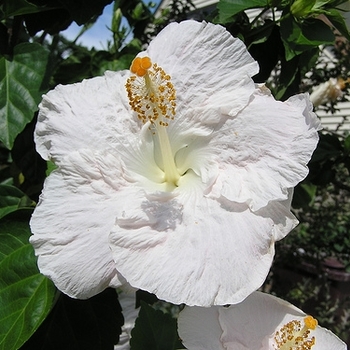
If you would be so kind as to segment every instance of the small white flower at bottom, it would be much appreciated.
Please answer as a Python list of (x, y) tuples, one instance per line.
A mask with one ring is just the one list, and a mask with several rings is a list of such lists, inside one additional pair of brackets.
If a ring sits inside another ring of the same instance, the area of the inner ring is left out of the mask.
[(180, 313), (178, 321), (178, 331), (184, 345), (188, 350), (305, 350), (347, 350), (346, 344), (330, 331), (319, 326), (316, 320), (291, 304), (279, 298), (260, 292), (254, 292), (241, 303), (229, 306), (214, 306), (209, 308), (193, 307), (187, 307)]

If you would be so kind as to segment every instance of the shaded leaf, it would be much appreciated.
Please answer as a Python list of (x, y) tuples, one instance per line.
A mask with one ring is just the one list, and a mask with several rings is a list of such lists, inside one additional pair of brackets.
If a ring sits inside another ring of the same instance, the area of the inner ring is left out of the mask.
[(41, 45), (34, 43), (22, 43), (15, 47), (12, 61), (8, 60), (4, 57), (0, 57), (0, 88), (1, 92), (0, 99), (0, 139), (7, 148), (11, 148), (16, 137), (24, 128), (26, 124), (32, 120), (35, 112), (38, 108), (38, 104), (41, 98), (41, 87), (45, 74), (48, 57), (48, 51), (44, 49)]
[[(263, 42), (257, 44), (255, 43), (249, 47), (249, 51), (252, 56), (259, 64), (260, 69), (258, 74), (253, 77), (254, 81), (258, 83), (266, 82), (270, 76), (272, 71), (275, 67), (283, 50), (283, 45), (281, 39), (280, 40), (279, 26), (275, 25), (271, 26), (271, 22), (266, 22), (267, 27), (265, 31), (263, 27), (258, 27), (262, 29), (262, 33), (268, 35), (267, 39)], [(250, 37), (248, 38), (256, 40), (256, 37)]]
[(349, 135), (345, 138), (344, 143), (344, 150), (349, 153), (350, 151), (350, 135)]
[(136, 295), (136, 302), (135, 307), (137, 308), (141, 306), (141, 302), (147, 303), (147, 304), (151, 305), (155, 303), (159, 300), (156, 295), (140, 289), (141, 290), (137, 290)]
[(328, 18), (339, 32), (347, 39), (350, 41), (350, 34), (345, 21), (343, 17), (340, 12), (334, 9), (330, 9), (330, 10), (326, 12), (326, 14)]
[(5, 185), (0, 185), (0, 219), (8, 214), (16, 211), (22, 209), (33, 209), (35, 203), (19, 189), (13, 186)]
[(64, 349), (75, 350), (113, 350), (115, 344), (119, 341), (119, 337), (124, 320), (122, 314), (117, 293), (114, 289), (106, 289), (105, 291), (87, 300), (78, 300), (70, 298), (61, 293), (53, 309), (47, 318), (33, 336), (20, 350), (60, 350)]
[(18, 349), (36, 330), (49, 312), (51, 308), (56, 290), (51, 281), (39, 273), (37, 267), (33, 249), (28, 241), (30, 234), (29, 224), (25, 221), (7, 221), (0, 224), (0, 311), (0, 349), (7, 350)]
[(65, 11), (69, 14), (70, 18), (74, 21), (79, 25), (83, 24), (95, 17), (99, 16), (103, 11), (104, 7), (112, 2), (112, 0), (77, 0), (73, 1), (69, 0), (30, 0), (30, 2), (38, 6), (45, 6), (50, 8), (54, 8)]
[(73, 20), (79, 25), (81, 25), (90, 20), (95, 16), (101, 15), (103, 11), (104, 7), (112, 2), (112, 0), (77, 0), (73, 1), (69, 0), (58, 0), (62, 5), (70, 14)]
[(183, 348), (177, 332), (177, 324), (176, 319), (172, 318), (170, 314), (166, 314), (159, 310), (156, 310), (144, 302), (141, 302), (141, 307), (138, 318), (136, 319), (135, 326), (131, 333), (131, 338), (130, 342), (131, 350), (173, 350)]
[(312, 184), (304, 183), (300, 183), (302, 184), (297, 185), (294, 190), (293, 200), (292, 204), (293, 208), (299, 208), (308, 207), (313, 201), (315, 197), (317, 189), (317, 186), (316, 186)]
[(312, 156), (311, 163), (319, 163), (323, 161), (328, 161), (329, 159), (337, 157), (342, 155), (343, 150), (342, 145), (340, 141), (336, 135), (328, 134), (320, 134), (320, 137), (318, 145)]
[(26, 14), (39, 12), (43, 11), (47, 11), (49, 9), (46, 7), (39, 7), (32, 4), (24, 0), (8, 0), (4, 2), (3, 6), (4, 18), (8, 18), (14, 16), (18, 16)]

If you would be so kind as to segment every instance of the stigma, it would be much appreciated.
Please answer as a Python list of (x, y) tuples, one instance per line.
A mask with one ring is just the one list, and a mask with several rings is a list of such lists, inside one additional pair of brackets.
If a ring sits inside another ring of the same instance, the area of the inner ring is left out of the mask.
[(310, 350), (314, 346), (316, 341), (314, 336), (310, 336), (311, 331), (316, 329), (318, 323), (316, 319), (308, 315), (301, 321), (297, 320), (293, 320), (284, 325), (275, 333), (274, 338), (274, 350)]
[(144, 124), (148, 124), (151, 131), (157, 137), (162, 157), (162, 169), (164, 173), (163, 182), (176, 186), (181, 176), (176, 166), (173, 152), (166, 129), (171, 121), (174, 120), (176, 113), (176, 91), (171, 81), (171, 77), (159, 66), (151, 61), (150, 57), (147, 56), (143, 57), (136, 57), (133, 61), (130, 67), (131, 75), (127, 80), (125, 85), (131, 109), (136, 113), (139, 120)]

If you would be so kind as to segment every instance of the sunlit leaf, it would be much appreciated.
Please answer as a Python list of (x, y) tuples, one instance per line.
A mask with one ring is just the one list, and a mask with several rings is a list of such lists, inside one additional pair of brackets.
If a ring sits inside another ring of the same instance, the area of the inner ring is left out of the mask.
[(0, 349), (7, 350), (18, 349), (35, 331), (46, 317), (52, 306), (56, 289), (52, 283), (38, 271), (33, 249), (28, 241), (30, 234), (29, 224), (25, 221), (8, 221), (0, 223), (0, 311)]
[(0, 139), (7, 148), (11, 148), (16, 137), (24, 128), (26, 124), (32, 120), (34, 113), (38, 108), (38, 104), (41, 98), (41, 87), (45, 74), (48, 57), (48, 51), (38, 44), (34, 43), (24, 43), (16, 46), (14, 50), (13, 60), (9, 60), (4, 57), (0, 57)]
[(217, 7), (219, 11), (219, 19), (220, 23), (224, 23), (236, 14), (247, 9), (254, 8), (262, 8), (266, 6), (267, 6), (268, 2), (267, 0), (220, 0), (217, 6)]
[(320, 46), (318, 45), (332, 44), (335, 38), (331, 28), (322, 21), (317, 19), (309, 19), (299, 23), (291, 16), (286, 16), (284, 20), (281, 23), (281, 37), (284, 43), (286, 60), (290, 60), (295, 56), (305, 51)]

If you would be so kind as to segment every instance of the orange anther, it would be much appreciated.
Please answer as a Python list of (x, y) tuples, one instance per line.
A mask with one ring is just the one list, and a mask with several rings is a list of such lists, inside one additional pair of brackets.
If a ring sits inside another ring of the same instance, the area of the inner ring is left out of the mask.
[(146, 56), (147, 57), (137, 57), (133, 60), (131, 65), (130, 67), (130, 71), (134, 74), (139, 75), (137, 76), (143, 77), (147, 72), (147, 71), (152, 65), (150, 58)]
[(141, 66), (142, 68), (147, 70), (148, 69), (152, 66), (151, 59), (149, 57), (145, 56), (146, 57), (142, 57), (141, 60)]

